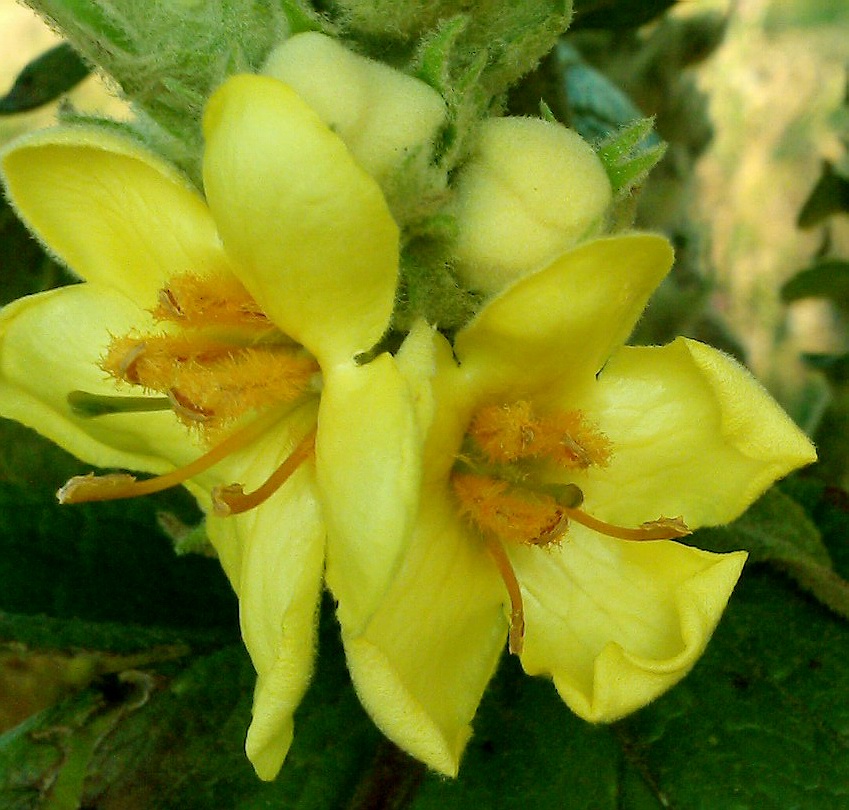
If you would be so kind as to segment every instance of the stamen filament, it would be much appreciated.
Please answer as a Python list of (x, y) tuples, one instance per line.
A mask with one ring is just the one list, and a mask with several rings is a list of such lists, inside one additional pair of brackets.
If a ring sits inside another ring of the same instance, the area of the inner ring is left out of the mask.
[(562, 506), (563, 511), (566, 517), (599, 533), (615, 538), (632, 541), (667, 540), (683, 537), (692, 533), (681, 518), (663, 518), (643, 524), (636, 528), (631, 528), (619, 526), (602, 521), (579, 509)]
[(506, 588), (511, 602), (511, 616), (509, 632), (509, 651), (513, 654), (520, 655), (523, 649), (524, 633), (525, 628), (522, 593), (515, 572), (503, 546), (499, 540), (488, 534), (485, 538), (488, 551), (495, 562)]
[(254, 508), (262, 503), (277, 491), (309, 456), (314, 451), (316, 432), (314, 428), (301, 441), (294, 450), (277, 468), (261, 486), (249, 493), (244, 493), (241, 484), (235, 484), (214, 488), (212, 495), (214, 511), (216, 515), (223, 517), (244, 512)]
[(268, 427), (264, 420), (257, 419), (245, 428), (232, 434), (209, 451), (188, 464), (166, 474), (139, 481), (134, 476), (122, 473), (97, 476), (90, 474), (71, 478), (57, 493), (57, 498), (61, 504), (66, 504), (132, 498), (147, 495), (177, 486), (205, 471), (232, 453), (243, 447), (263, 432)]

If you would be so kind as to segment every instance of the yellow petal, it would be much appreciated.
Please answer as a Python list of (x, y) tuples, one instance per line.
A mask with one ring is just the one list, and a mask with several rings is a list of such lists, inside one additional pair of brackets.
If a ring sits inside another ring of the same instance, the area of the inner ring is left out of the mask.
[(393, 305), (397, 277), (398, 231), (376, 182), (358, 166), (342, 142), (292, 90), (278, 80), (257, 76), (237, 76), (227, 81), (211, 98), (203, 121), (207, 144), (203, 171), (207, 197), (237, 275), (276, 324), (315, 354), (324, 368), (370, 348), (386, 330)]
[(84, 279), (113, 287), (144, 307), (155, 305), (157, 292), (168, 275), (221, 268), (224, 259), (213, 220), (203, 200), (186, 179), (161, 159), (129, 140), (93, 128), (69, 127), (39, 132), (19, 140), (2, 154), (2, 165), (11, 201), (23, 219), (49, 250)]
[(265, 74), (281, 80), (294, 89), (334, 132), (338, 134), (362, 167), (376, 179), (386, 178), (419, 148), (432, 146), (437, 133), (445, 121), (446, 109), (441, 96), (428, 85), (382, 63), (362, 57), (350, 51), (337, 40), (316, 32), (306, 32), (289, 38), (271, 54), (263, 70)]
[(107, 396), (138, 395), (138, 391), (119, 386), (98, 367), (112, 334), (125, 334), (133, 328), (149, 324), (150, 317), (120, 293), (94, 284), (80, 284), (21, 299), (4, 308), (0, 317), (0, 414), (29, 426), (81, 459), (97, 466), (116, 467), (159, 473), (183, 464), (201, 453), (201, 446), (170, 412), (131, 413), (85, 418), (72, 412), (66, 396), (74, 389)]
[(326, 375), (319, 418), (320, 428), (316, 445), (317, 473), (329, 535), (326, 579), (338, 603), (338, 617), (349, 632), (358, 634), (388, 585), (408, 541), (415, 516), (420, 482), (422, 441), (417, 424), (413, 399), (393, 357), (385, 353), (365, 366), (337, 366)]
[(605, 520), (633, 525), (662, 516), (671, 517), (681, 515), (691, 528), (732, 521), (778, 478), (815, 460), (815, 451), (809, 440), (744, 368), (717, 350), (682, 337), (664, 348), (626, 348), (616, 353), (584, 395), (563, 399), (570, 407), (583, 409), (612, 443), (613, 451), (609, 467), (590, 469), (578, 483), (584, 488), (587, 510)]
[(549, 388), (553, 381), (568, 375), (573, 380), (588, 379), (598, 371), (613, 351), (624, 342), (643, 310), (650, 295), (671, 267), (673, 255), (669, 244), (663, 237), (647, 234), (632, 234), (591, 241), (563, 255), (548, 267), (518, 281), (487, 303), (470, 325), (457, 335), (456, 354), (470, 375), (480, 378), (480, 386), (526, 393)]
[(502, 606), (502, 584), (482, 546), (459, 522), (453, 505), (443, 496), (429, 495), (423, 502), (418, 532), (390, 589), (363, 633), (352, 637), (342, 631), (350, 672), (361, 701), (385, 736), (433, 769), (449, 776), (456, 775), (463, 749), (471, 733), (470, 724), (484, 690), (493, 673), (505, 641), (506, 623)]
[(510, 555), (523, 590), (526, 628), (522, 663), (529, 675), (550, 674), (562, 698), (578, 715), (592, 722), (611, 722), (649, 703), (686, 675), (705, 648), (739, 576), (746, 557), (745, 552), (717, 555), (668, 541), (633, 543), (602, 537), (580, 527), (572, 527), (560, 547), (546, 551), (529, 548), (510, 548)]
[[(326, 536), (318, 504), (312, 462), (306, 462), (271, 498), (253, 510), (228, 518), (209, 517), (207, 530), (239, 597), (242, 636), (258, 675), (252, 718), (245, 749), (260, 778), (272, 780), (282, 766), (293, 736), (293, 715), (307, 687), (312, 671), (316, 638), (316, 623)], [(315, 406), (310, 404), (295, 412), (261, 438), (253, 447), (228, 459), (227, 474), (250, 490), (257, 486), (287, 457), (302, 434), (315, 425)]]

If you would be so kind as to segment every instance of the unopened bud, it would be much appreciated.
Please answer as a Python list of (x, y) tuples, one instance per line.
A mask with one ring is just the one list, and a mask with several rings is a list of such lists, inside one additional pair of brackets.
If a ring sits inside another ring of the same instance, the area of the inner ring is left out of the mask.
[(589, 144), (574, 131), (560, 125), (533, 118), (506, 117), (489, 119), (482, 124), (478, 146), (468, 163), (461, 169), (456, 183), (458, 236), (455, 247), (456, 268), (461, 281), (470, 289), (492, 295), (514, 280), (543, 267), (584, 239), (597, 235), (612, 197), (611, 186), (603, 165)]

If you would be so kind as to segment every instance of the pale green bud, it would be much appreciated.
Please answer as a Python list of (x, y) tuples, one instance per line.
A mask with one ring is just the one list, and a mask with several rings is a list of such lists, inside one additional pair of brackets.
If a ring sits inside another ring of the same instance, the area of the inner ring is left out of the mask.
[(385, 64), (354, 54), (336, 40), (316, 32), (306, 32), (292, 37), (274, 50), (268, 58), (263, 72), (288, 84), (315, 110), (325, 123), (339, 135), (362, 167), (379, 181), (388, 178), (409, 156), (422, 147), (430, 148), (446, 117), (446, 109), (442, 97), (430, 86)]
[(459, 277), (468, 288), (493, 295), (515, 279), (541, 268), (581, 241), (597, 234), (603, 225), (604, 215), (612, 199), (611, 185), (603, 165), (591, 147), (576, 132), (560, 125), (533, 118), (505, 117), (483, 121), (476, 150), (460, 171), (455, 185), (458, 232), (454, 253)]

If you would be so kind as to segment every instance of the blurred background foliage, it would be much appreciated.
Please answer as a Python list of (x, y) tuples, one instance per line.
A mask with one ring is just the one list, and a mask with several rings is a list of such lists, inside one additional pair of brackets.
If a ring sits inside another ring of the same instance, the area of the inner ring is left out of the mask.
[[(667, 154), (635, 199), (623, 201), (622, 217), (668, 234), (677, 247), (676, 268), (653, 301), (633, 340), (653, 344), (683, 333), (708, 341), (742, 358), (817, 442), (822, 462), (776, 487), (734, 525), (698, 532), (694, 544), (719, 550), (746, 547), (753, 558), (706, 655), (686, 681), (647, 709), (610, 727), (592, 728), (572, 716), (546, 681), (524, 677), (516, 660), (506, 658), (482, 705), (460, 778), (451, 782), (432, 776), (384, 741), (360, 708), (346, 675), (331, 604), (324, 605), (316, 680), (296, 717), (296, 742), (277, 782), (258, 783), (242, 753), (254, 675), (239, 641), (236, 603), (216, 562), (200, 555), (177, 556), (161, 524), (162, 515), (189, 525), (199, 517), (189, 498), (177, 492), (126, 503), (57, 508), (51, 493), (81, 465), (18, 424), (0, 422), (0, 809), (258, 808), (616, 808), (849, 808), (849, 625), (849, 331), (849, 119), (846, 66), (849, 61), (849, 5), (828, 0), (575, 0), (575, 25), (555, 51), (508, 95), (510, 111), (537, 113), (541, 96), (557, 116), (597, 142), (643, 115), (655, 116), (655, 133), (645, 143), (668, 142)], [(11, 0), (1, 0), (0, 90), (0, 142), (55, 119), (57, 104), (120, 117), (128, 108), (38, 20)], [(0, 208), (0, 302), (72, 281), (33, 241), (5, 205)]]

